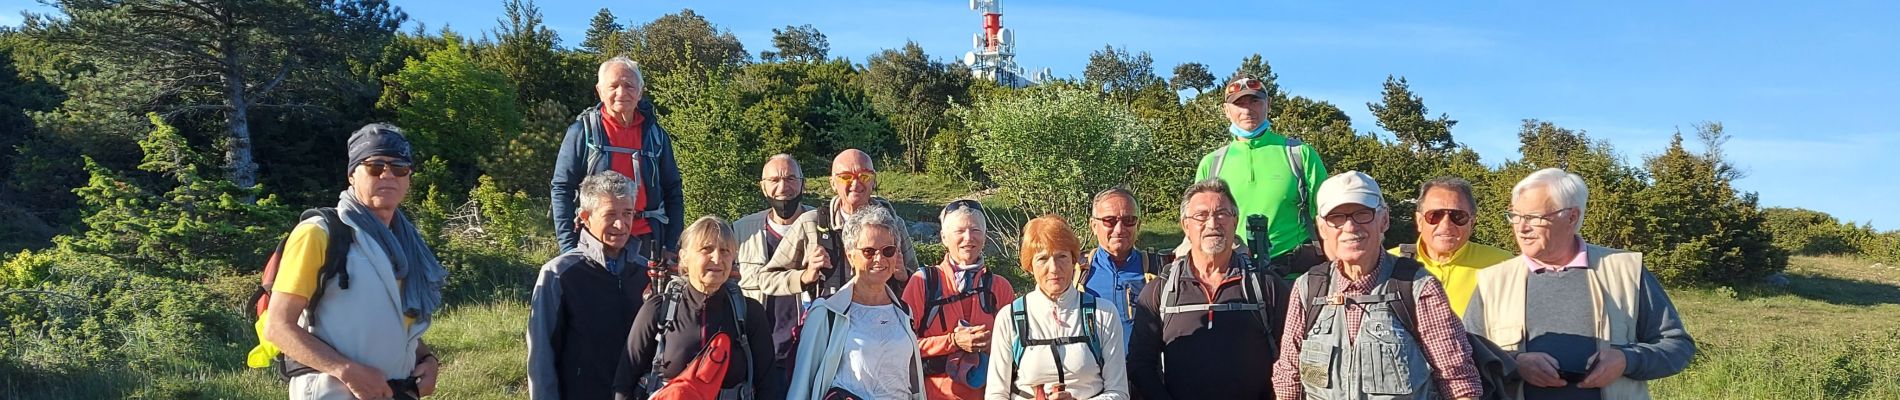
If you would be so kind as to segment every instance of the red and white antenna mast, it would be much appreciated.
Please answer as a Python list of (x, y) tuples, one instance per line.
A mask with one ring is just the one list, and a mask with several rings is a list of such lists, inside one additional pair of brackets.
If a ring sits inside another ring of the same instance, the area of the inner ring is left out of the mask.
[[(1015, 39), (1012, 30), (1002, 26), (1002, 11), (1001, 0), (970, 0), (970, 8), (982, 14), (983, 18), (983, 31), (973, 35), (973, 50), (967, 53), (964, 58), (965, 63), (971, 66), (973, 74), (977, 78), (995, 81), (1006, 86), (1017, 87), (1029, 86), (1040, 80), (1025, 76), (1023, 69), (1014, 62)], [(1038, 78), (1045, 77), (1049, 74), (1046, 69), (1038, 74)]]

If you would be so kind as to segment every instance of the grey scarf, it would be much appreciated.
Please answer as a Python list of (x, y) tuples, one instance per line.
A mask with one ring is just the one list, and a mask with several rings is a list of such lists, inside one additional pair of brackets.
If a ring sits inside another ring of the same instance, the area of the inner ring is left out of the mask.
[(401, 292), (404, 314), (421, 322), (428, 321), (441, 303), (441, 291), (447, 272), (433, 254), (413, 225), (399, 209), (389, 225), (382, 224), (367, 207), (358, 201), (350, 190), (343, 190), (337, 208), (342, 216), (353, 222), (359, 232), (367, 233), (389, 255), (394, 275), (403, 281)]

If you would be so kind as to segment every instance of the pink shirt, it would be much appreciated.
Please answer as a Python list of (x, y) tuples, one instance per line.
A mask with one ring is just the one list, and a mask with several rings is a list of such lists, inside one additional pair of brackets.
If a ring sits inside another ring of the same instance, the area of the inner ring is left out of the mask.
[(1576, 236), (1575, 244), (1576, 242), (1575, 254), (1568, 262), (1560, 266), (1551, 265), (1543, 263), (1531, 257), (1527, 254), (1522, 256), (1525, 261), (1525, 265), (1534, 273), (1544, 271), (1557, 271), (1578, 268), (1588, 268), (1587, 254), (1585, 244), (1580, 236)]

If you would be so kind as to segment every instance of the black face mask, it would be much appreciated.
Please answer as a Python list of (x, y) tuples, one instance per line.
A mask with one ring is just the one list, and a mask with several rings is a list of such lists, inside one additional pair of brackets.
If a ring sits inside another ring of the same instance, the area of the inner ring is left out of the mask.
[(801, 206), (802, 192), (796, 196), (790, 199), (782, 200), (770, 197), (766, 198), (767, 203), (772, 209), (777, 217), (781, 219), (789, 219), (795, 216), (798, 212)]

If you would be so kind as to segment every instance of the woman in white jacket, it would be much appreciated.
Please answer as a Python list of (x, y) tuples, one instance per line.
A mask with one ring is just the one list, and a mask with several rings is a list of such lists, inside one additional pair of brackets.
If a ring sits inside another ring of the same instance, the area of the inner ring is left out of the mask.
[(898, 248), (897, 236), (906, 232), (887, 208), (872, 206), (851, 215), (841, 230), (845, 255), (855, 274), (851, 282), (831, 296), (814, 302), (803, 324), (788, 396), (792, 400), (862, 399), (867, 400), (924, 399), (922, 367), (908, 313), (886, 283), (895, 272), (903, 270), (903, 249)]
[(1122, 324), (1113, 303), (1101, 301), (1094, 294), (1081, 291), (1074, 282), (1075, 264), (1080, 256), (1080, 244), (1066, 222), (1055, 216), (1043, 216), (1030, 221), (1023, 229), (1021, 263), (1032, 271), (1036, 288), (1000, 310), (992, 331), (990, 363), (984, 396), (986, 400), (1123, 400), (1129, 398)]

